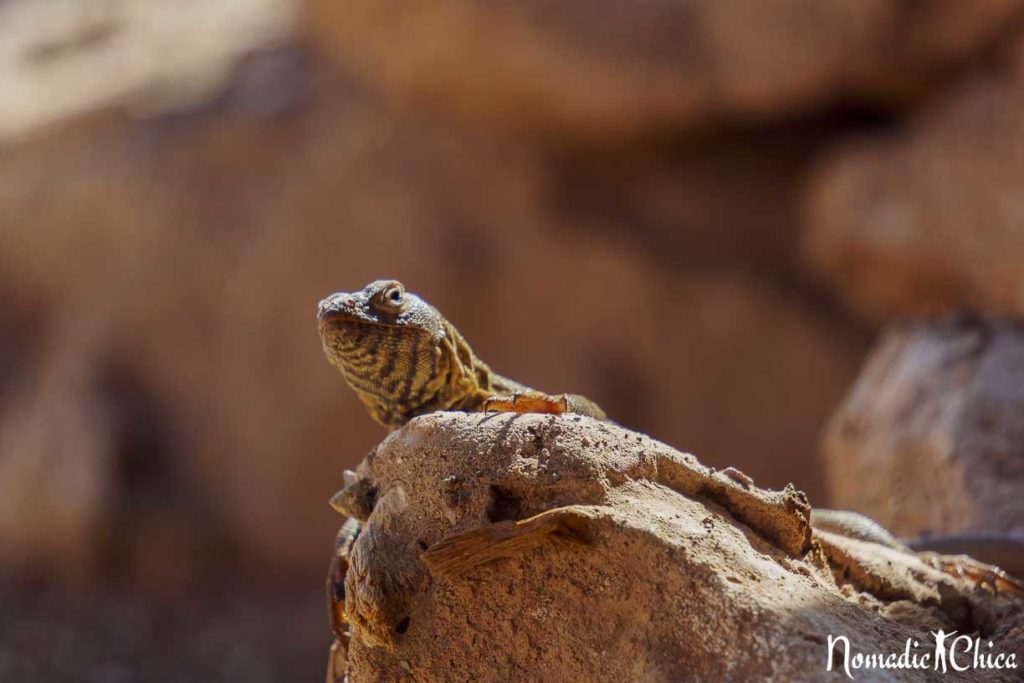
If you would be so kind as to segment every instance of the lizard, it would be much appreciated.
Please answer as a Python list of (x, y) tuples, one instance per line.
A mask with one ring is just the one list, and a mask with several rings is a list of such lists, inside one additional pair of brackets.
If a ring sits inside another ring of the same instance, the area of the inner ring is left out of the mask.
[(394, 430), (416, 416), (440, 410), (532, 412), (559, 414), (570, 412), (604, 420), (607, 416), (593, 401), (575, 394), (549, 395), (498, 374), (478, 358), (458, 330), (435, 308), (394, 280), (376, 280), (357, 293), (337, 292), (318, 304), (319, 333), (328, 361), (339, 370), (376, 422)]
[[(520, 413), (579, 414), (606, 421), (606, 413), (593, 401), (575, 394), (552, 395), (531, 388), (494, 372), (478, 358), (459, 331), (435, 308), (392, 278), (373, 281), (359, 291), (334, 293), (319, 302), (317, 312), (319, 332), (326, 359), (339, 370), (376, 422), (394, 431), (414, 417), (439, 410), (455, 410), (471, 412), (503, 411)], [(860, 513), (814, 508), (809, 521), (813, 530), (871, 542), (906, 553), (930, 551), (929, 540), (937, 551), (963, 553), (957, 557), (944, 555), (933, 559), (944, 572), (964, 574), (984, 583), (1024, 594), (1024, 584), (1002, 570), (967, 557), (976, 554), (981, 557), (994, 546), (990, 538), (987, 544), (971, 544), (971, 537), (954, 535), (923, 537), (908, 544), (897, 540), (879, 524)], [(996, 542), (1001, 557), (1014, 560), (1014, 570), (1024, 569), (1024, 539), (1005, 537)], [(346, 488), (331, 500), (338, 510), (367, 509), (373, 502), (345, 500)], [(750, 478), (732, 467), (721, 471), (747, 487)]]

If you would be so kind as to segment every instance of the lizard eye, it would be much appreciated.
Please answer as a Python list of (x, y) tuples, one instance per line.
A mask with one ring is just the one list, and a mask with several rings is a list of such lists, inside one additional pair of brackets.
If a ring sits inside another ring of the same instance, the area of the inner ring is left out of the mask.
[(405, 303), (405, 291), (403, 286), (396, 282), (388, 285), (380, 294), (374, 302), (377, 308), (386, 312), (395, 314), (400, 313)]

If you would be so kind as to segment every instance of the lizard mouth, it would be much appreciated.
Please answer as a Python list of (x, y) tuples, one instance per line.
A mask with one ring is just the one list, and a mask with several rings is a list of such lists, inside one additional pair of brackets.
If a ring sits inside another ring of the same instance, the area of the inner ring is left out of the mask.
[(328, 297), (322, 300), (318, 303), (317, 311), (318, 319), (322, 321), (341, 316), (352, 317), (356, 311), (356, 300), (350, 295), (336, 294)]
[(356, 330), (370, 328), (379, 328), (392, 329), (396, 326), (381, 322), (367, 320), (353, 313), (347, 313), (343, 311), (333, 311), (318, 315), (318, 326), (321, 332), (340, 334), (345, 334)]
[(350, 323), (354, 323), (361, 322), (354, 315), (341, 311), (323, 311), (318, 314), (318, 323), (321, 329), (340, 326)]
[(318, 326), (321, 334), (327, 332), (344, 333), (355, 326), (371, 324), (360, 311), (355, 298), (350, 295), (332, 295), (319, 302), (317, 312)]

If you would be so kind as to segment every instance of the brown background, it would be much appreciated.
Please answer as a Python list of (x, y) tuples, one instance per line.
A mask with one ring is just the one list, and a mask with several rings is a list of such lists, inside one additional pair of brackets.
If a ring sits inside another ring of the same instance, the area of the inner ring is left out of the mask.
[(325, 503), (351, 468), (383, 435), (323, 358), (313, 321), (316, 302), (330, 292), (396, 276), (446, 314), (494, 369), (545, 390), (587, 393), (617, 420), (719, 466), (736, 465), (764, 486), (798, 485), (818, 504), (827, 503), (817, 452), (819, 431), (848, 388), (881, 323), (894, 315), (943, 312), (964, 304), (999, 314), (1024, 312), (1024, 157), (1022, 3), (1012, 0), (940, 2), (693, 1), (516, 3), (311, 0), (298, 6), (275, 0), (195, 3), (180, 15), (150, 0), (120, 5), (87, 1), (88, 12), (22, 0), (0, 5), (0, 89), (10, 93), (0, 114), (0, 575), (0, 677), (88, 680), (283, 679), (320, 676), (328, 634), (320, 592), (338, 516)]

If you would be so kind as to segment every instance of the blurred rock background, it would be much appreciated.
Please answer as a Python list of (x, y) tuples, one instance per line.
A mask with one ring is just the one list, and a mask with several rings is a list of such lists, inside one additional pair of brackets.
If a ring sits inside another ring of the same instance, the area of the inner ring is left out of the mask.
[[(585, 392), (619, 421), (719, 466), (734, 465), (772, 488), (794, 481), (817, 505), (827, 502), (818, 433), (851, 384), (881, 324), (895, 315), (946, 312), (962, 305), (997, 314), (1024, 314), (1024, 88), (1024, 3), (1018, 0), (864, 1), (853, 2), (700, 0), (487, 3), (480, 0), (188, 0), (8, 0), (0, 3), (0, 510), (0, 644), (0, 680), (179, 680), (186, 670), (205, 680), (304, 680), (321, 674), (328, 636), (320, 589), (338, 518), (326, 504), (342, 474), (384, 436), (322, 357), (314, 321), (315, 304), (324, 294), (395, 276), (443, 310), (495, 369), (543, 389)], [(237, 624), (230, 661), (196, 635)], [(157, 633), (165, 649), (123, 633)], [(66, 663), (47, 668), (57, 642)]]

